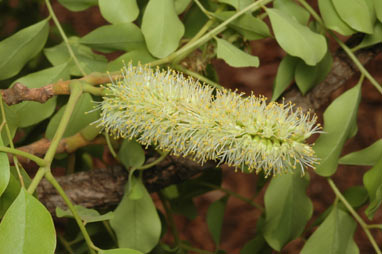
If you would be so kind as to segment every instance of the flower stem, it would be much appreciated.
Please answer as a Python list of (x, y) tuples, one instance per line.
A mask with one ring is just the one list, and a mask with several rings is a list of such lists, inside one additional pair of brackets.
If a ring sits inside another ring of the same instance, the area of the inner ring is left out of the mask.
[(38, 165), (40, 166), (44, 166), (47, 164), (46, 161), (41, 158), (34, 155), (21, 150), (16, 149), (3, 146), (0, 146), (0, 152), (4, 152), (12, 154), (21, 156), (29, 159), (33, 161)]
[(70, 55), (83, 76), (86, 76), (86, 73), (82, 68), (70, 45), (69, 41), (64, 31), (61, 26), (61, 25), (56, 16), (49, 0), (45, 0), (46, 5), (50, 14), (51, 15), (53, 20), (59, 31), (59, 32), (63, 39)]
[(173, 65), (173, 68), (186, 74), (190, 76), (192, 76), (198, 79), (199, 80), (204, 82), (213, 87), (218, 89), (222, 89), (223, 87), (217, 83), (214, 82), (207, 78), (206, 78), (198, 73), (191, 71), (185, 68), (180, 65)]
[(328, 181), (330, 186), (338, 199), (344, 204), (348, 211), (352, 214), (355, 219), (360, 225), (364, 231), (370, 242), (375, 250), (377, 254), (381, 254), (382, 253), (375, 240), (371, 234), (368, 226), (353, 208), (339, 190), (335, 184), (332, 179), (328, 178)]
[(97, 253), (93, 250), (96, 249), (91, 239), (82, 221), (74, 206), (62, 188), (54, 177), (50, 171), (48, 171), (45, 175), (46, 178), (52, 185), (63, 199), (68, 207), (72, 213), (74, 218), (79, 226), (80, 230), (84, 237), (85, 241), (87, 244), (89, 248), (90, 254), (94, 254)]
[(152, 162), (142, 166), (138, 167), (137, 167), (134, 169), (140, 170), (144, 170), (152, 167), (156, 165), (166, 158), (169, 153), (170, 152), (164, 152), (161, 156)]

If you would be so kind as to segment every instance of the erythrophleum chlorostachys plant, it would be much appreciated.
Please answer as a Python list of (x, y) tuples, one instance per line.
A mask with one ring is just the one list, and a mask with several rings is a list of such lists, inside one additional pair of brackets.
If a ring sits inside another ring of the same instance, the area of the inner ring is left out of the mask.
[(263, 170), (267, 176), (291, 171), (300, 164), (303, 171), (305, 167), (313, 167), (319, 162), (310, 145), (303, 142), (312, 135), (320, 131), (320, 126), (316, 123), (317, 117), (303, 111), (299, 108), (295, 109), (291, 103), (266, 102), (266, 98), (252, 95), (248, 97), (225, 89), (219, 90), (203, 85), (191, 78), (186, 78), (181, 74), (172, 70), (162, 71), (158, 68), (154, 71), (148, 66), (134, 66), (130, 65), (122, 69), (123, 79), (106, 85), (107, 93), (99, 107), (103, 110), (98, 124), (103, 127), (116, 138), (136, 138), (138, 142), (144, 145), (154, 145), (175, 155), (189, 156), (202, 163), (208, 160), (215, 160), (238, 168), (247, 166), (249, 170), (257, 173)]

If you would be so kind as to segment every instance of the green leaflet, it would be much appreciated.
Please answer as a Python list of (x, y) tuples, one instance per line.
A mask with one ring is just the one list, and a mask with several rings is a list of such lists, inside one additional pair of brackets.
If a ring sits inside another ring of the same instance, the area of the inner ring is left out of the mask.
[(224, 197), (214, 202), (209, 206), (206, 217), (208, 228), (216, 245), (216, 249), (218, 249), (219, 248), (221, 235), (222, 230), (224, 213), (225, 209), (228, 199), (229, 196), (224, 196)]
[(381, 182), (382, 176), (382, 160), (380, 157), (379, 159), (375, 165), (369, 170), (365, 173), (363, 177), (363, 181), (364, 185), (368, 192), (369, 196), (370, 204), (366, 210), (365, 212), (369, 219), (372, 219), (376, 211), (380, 206), (382, 202), (382, 180)]
[(142, 166), (145, 161), (145, 155), (144, 151), (139, 143), (138, 143), (134, 140), (125, 139), (122, 144), (120, 149), (118, 153), (118, 157), (119, 159), (126, 168), (127, 170), (131, 167), (137, 167)]
[(143, 15), (142, 24), (141, 28), (146, 41), (147, 46), (151, 54), (158, 58), (162, 58), (167, 56), (178, 48), (180, 40), (184, 34), (184, 25), (179, 19), (176, 13), (173, 1), (171, 0), (150, 0)]
[(34, 197), (23, 189), (21, 189), (19, 195), (7, 211), (2, 220), (0, 226), (0, 253), (15, 254), (25, 253), (26, 254), (53, 254), (56, 246), (56, 235), (52, 217), (46, 208)]
[(58, 2), (71, 11), (75, 11), (74, 12), (78, 11), (82, 11), (87, 9), (92, 6), (98, 5), (98, 0), (58, 0)]
[(279, 65), (276, 76), (274, 81), (274, 85), (272, 97), (271, 101), (276, 101), (290, 84), (293, 80), (296, 66), (299, 61), (299, 59), (295, 57), (289, 56), (291, 55), (286, 55), (282, 60)]
[[(6, 153), (0, 152), (0, 200), (2, 195), (3, 194), (7, 187), (10, 179), (10, 167), (8, 157)], [(0, 146), (4, 146), (3, 143), (2, 139), (0, 137)]]
[(335, 173), (342, 148), (346, 140), (354, 134), (354, 130), (356, 130), (356, 118), (359, 104), (361, 97), (361, 84), (359, 84), (341, 95), (328, 106), (324, 113), (324, 131), (317, 140), (313, 148), (316, 152), (317, 156), (321, 159), (320, 163), (316, 169), (316, 173), (322, 176), (329, 176)]
[(337, 12), (334, 7), (332, 0), (318, 0), (319, 9), (323, 20), (325, 24), (326, 27), (339, 33), (343, 35), (351, 35), (355, 33), (355, 30), (354, 30), (342, 20)]
[(295, 1), (291, 0), (275, 0), (273, 3), (273, 7), (281, 11), (290, 16), (294, 17), (297, 21), (303, 25), (307, 25), (310, 15), (308, 11), (304, 8), (297, 4), (296, 3)]
[(323, 58), (326, 53), (327, 49), (327, 44), (324, 36), (311, 31), (307, 26), (302, 25), (293, 18), (281, 11), (280, 10), (268, 8), (266, 10), (270, 18), (271, 24), (277, 41), (281, 48), (282, 48), (290, 55), (299, 57), (304, 60), (306, 64), (310, 65), (314, 65), (318, 63)]
[(344, 155), (339, 161), (339, 164), (350, 165), (357, 165), (372, 166), (376, 164), (381, 157), (382, 155), (382, 140), (377, 141), (371, 145), (361, 150)]
[(233, 67), (249, 67), (247, 66), (258, 67), (259, 65), (259, 59), (257, 56), (253, 56), (237, 48), (228, 42), (222, 39), (216, 39), (217, 43), (217, 57), (223, 59), (228, 64)]
[(136, 0), (115, 0), (111, 1), (107, 0), (99, 0), (99, 6), (102, 16), (109, 22), (114, 24), (121, 23), (125, 23), (134, 21), (138, 16), (139, 14), (139, 9)]
[(359, 252), (358, 246), (356, 244), (353, 239), (353, 235), (355, 231), (356, 227), (356, 223), (350, 215), (346, 212), (338, 208), (338, 206), (334, 206), (334, 207), (328, 216), (320, 226), (316, 230), (310, 237), (302, 249), (301, 254), (319, 254), (326, 253), (339, 254), (343, 253), (350, 254), (358, 254)]
[(152, 250), (159, 241), (159, 239), (161, 232), (161, 222), (153, 202), (141, 180), (134, 177), (132, 180), (133, 189), (138, 188), (142, 191), (142, 196), (138, 199), (131, 199), (130, 196), (134, 191), (132, 190), (129, 194), (125, 194), (122, 200), (114, 212), (114, 217), (110, 221), (111, 226), (115, 232), (118, 240), (119, 247), (126, 248), (130, 248), (146, 253)]
[(45, 44), (48, 37), (49, 29), (48, 19), (46, 19), (28, 27), (21, 30), (9, 37), (5, 39), (0, 42), (0, 80), (6, 79), (12, 77), (18, 73), (26, 63), (38, 54), (43, 48)]
[(266, 218), (266, 222), (263, 235), (268, 244), (274, 249), (280, 251), (284, 245), (296, 238), (302, 233), (307, 221), (311, 218), (313, 211), (312, 203), (306, 194), (306, 189), (309, 183), (308, 175), (302, 177), (298, 174), (287, 174), (275, 177), (271, 181), (266, 191), (264, 198)]

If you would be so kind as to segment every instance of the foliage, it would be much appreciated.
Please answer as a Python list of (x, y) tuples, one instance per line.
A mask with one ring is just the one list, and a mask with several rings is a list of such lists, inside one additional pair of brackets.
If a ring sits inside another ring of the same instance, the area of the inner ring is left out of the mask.
[[(216, 246), (216, 253), (225, 253), (220, 249), (225, 210), (230, 198), (238, 198), (261, 211), (253, 237), (241, 250), (241, 254), (280, 251), (295, 238), (307, 239), (300, 253), (360, 253), (353, 237), (358, 222), (376, 253), (382, 253), (371, 232), (371, 228), (382, 228), (382, 224), (368, 225), (357, 212), (360, 207), (367, 206), (361, 213), (372, 219), (382, 203), (382, 146), (380, 140), (360, 151), (341, 156), (345, 142), (357, 134), (357, 115), (364, 78), (368, 79), (378, 92), (382, 93), (381, 86), (362, 65), (355, 55), (360, 50), (382, 42), (382, 2), (378, 0), (316, 0), (320, 15), (304, 0), (131, 0), (127, 1), (57, 0), (72, 13), (96, 8), (109, 24), (98, 27), (84, 36), (68, 35), (69, 28), (63, 29), (49, 1), (38, 3), (39, 7), (48, 9), (49, 17), (39, 17), (34, 12), (28, 20), (22, 19), (21, 10), (27, 3), (14, 11), (14, 16), (19, 19), (21, 27), (0, 41), (0, 84), (2, 89), (0, 137), (0, 253), (88, 253), (121, 254), (158, 253), (213, 253), (195, 248), (179, 237), (173, 214), (177, 212), (192, 220), (198, 215), (192, 199), (215, 189), (226, 193), (224, 197), (212, 203), (208, 209), (206, 223)], [(297, 113), (281, 103), (266, 104), (252, 99), (253, 107), (246, 115), (258, 111), (251, 120), (259, 127), (252, 133), (253, 126), (243, 124), (238, 115), (222, 124), (215, 119), (229, 117), (235, 103), (242, 106), (251, 99), (220, 88), (211, 60), (220, 58), (233, 67), (261, 67), (261, 59), (250, 54), (246, 48), (248, 41), (273, 39), (286, 54), (280, 63), (274, 83), (272, 101), (278, 100), (294, 80), (302, 95), (307, 95), (326, 78), (333, 66), (333, 52), (329, 51), (328, 40), (336, 41), (361, 72), (359, 83), (335, 99), (324, 111), (324, 127), (312, 149), (304, 140), (317, 131), (309, 114)], [(268, 180), (258, 177), (258, 193), (264, 188), (264, 206), (221, 186), (221, 169), (203, 172), (200, 176), (157, 191), (164, 208), (159, 211), (143, 183), (143, 171), (159, 164), (169, 154), (197, 154), (193, 158), (222, 159), (217, 161), (230, 163), (229, 157), (242, 158), (247, 151), (247, 141), (268, 135), (266, 140), (256, 140), (256, 164), (232, 163), (244, 173), (263, 167), (285, 173)], [(72, 203), (52, 173), (52, 168), (65, 164), (68, 175), (74, 171), (70, 163), (77, 154), (88, 168), (92, 168), (92, 157), (99, 156), (99, 151), (109, 151), (130, 173), (122, 200), (114, 210), (103, 211), (77, 206)], [(185, 83), (192, 81), (165, 71), (149, 72), (155, 82), (161, 82), (161, 87), (150, 86), (150, 77), (143, 77), (140, 83), (147, 86), (142, 91), (132, 86), (127, 102), (122, 90), (116, 90), (121, 84), (120, 80), (134, 79), (139, 73), (126, 72), (122, 75), (120, 69), (127, 63), (135, 65), (148, 63), (161, 69), (172, 68), (206, 83), (189, 90), (185, 87), (164, 92), (163, 81), (167, 78)], [(313, 231), (308, 225), (313, 213), (312, 201), (305, 191), (310, 183), (309, 171), (303, 176), (293, 172), (292, 166), (314, 166), (316, 159), (308, 159), (315, 152), (321, 163), (312, 174), (326, 178), (336, 197), (332, 205), (311, 224), (318, 227)], [(71, 218), (64, 232), (55, 229), (52, 216), (44, 205), (33, 195), (42, 179), (49, 181), (67, 204), (68, 210), (57, 208), (54, 216)], [(187, 92), (186, 97), (197, 104), (187, 109), (195, 122), (200, 118), (198, 110), (213, 103), (226, 106), (225, 110), (210, 111), (201, 124), (209, 123), (207, 130), (216, 134), (195, 141), (195, 146), (183, 153), (175, 149), (195, 137), (204, 129), (182, 121), (181, 107), (188, 107), (178, 95)], [(339, 169), (338, 164), (372, 166), (364, 173), (363, 186), (354, 186), (342, 193), (331, 178)], [(25, 98), (9, 104), (4, 95), (21, 84), (52, 98), (48, 100)], [(43, 158), (15, 147), (27, 145), (41, 138), (51, 140)], [(109, 99), (113, 91), (122, 97), (114, 97), (112, 112), (129, 108), (131, 115), (126, 119), (117, 114), (109, 116), (100, 105)], [(176, 105), (165, 125), (153, 125), (166, 104)], [(339, 39), (337, 34), (348, 37), (357, 33), (363, 35), (363, 40), (351, 49)], [(222, 155), (222, 151), (233, 146), (223, 142), (229, 135), (235, 139), (246, 140), (240, 143), (240, 155), (233, 149)], [(175, 135), (172, 145), (168, 139), (143, 131), (152, 128)], [(35, 162), (39, 168), (33, 179), (27, 164), (19, 162), (16, 156)], [(266, 134), (278, 128), (294, 137), (290, 140)], [(64, 153), (58, 154), (62, 138), (68, 139)], [(123, 137), (136, 138), (111, 140), (110, 130)], [(10, 10), (11, 1), (2, 1), (0, 9)], [(164, 234), (172, 234), (175, 241), (163, 243)], [(182, 136), (178, 128), (181, 124), (191, 130)], [(91, 143), (99, 138), (102, 144), (91, 150)], [(159, 101), (163, 104), (153, 109), (145, 105)], [(291, 158), (280, 143), (287, 143), (288, 151), (294, 150)], [(271, 120), (273, 113), (282, 112), (283, 117)], [(121, 56), (111, 61), (107, 59), (117, 53)], [(205, 91), (197, 98), (191, 93)], [(114, 82), (108, 89), (101, 85)], [(156, 147), (157, 139), (165, 145)], [(310, 124), (298, 125), (306, 120)], [(58, 34), (63, 41), (57, 41)]]

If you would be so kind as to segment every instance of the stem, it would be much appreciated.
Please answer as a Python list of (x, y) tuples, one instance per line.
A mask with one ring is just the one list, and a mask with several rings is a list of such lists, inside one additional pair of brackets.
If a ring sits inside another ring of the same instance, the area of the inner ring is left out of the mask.
[(219, 190), (240, 200), (249, 204), (254, 207), (255, 207), (261, 211), (264, 211), (264, 208), (260, 205), (249, 199), (237, 193), (225, 188), (213, 184), (202, 182), (200, 182), (197, 184), (208, 187), (218, 190)]
[(212, 14), (211, 16), (212, 13), (205, 9), (203, 5), (198, 1), (200, 0), (194, 0), (194, 1), (198, 6), (201, 11), (210, 19), (212, 18)]
[(176, 226), (171, 208), (167, 201), (167, 200), (161, 192), (158, 192), (158, 195), (162, 203), (166, 213), (166, 215), (168, 222), (173, 234), (176, 246), (179, 246), (181, 242), (180, 243), (179, 233)]
[(87, 243), (89, 250), (91, 254), (96, 254), (95, 250), (94, 252), (95, 247), (83, 223), (74, 206), (62, 188), (54, 177), (50, 171), (48, 171), (45, 176), (46, 178), (52, 185), (63, 199), (68, 207), (72, 213), (74, 218), (79, 226), (80, 230), (84, 237), (86, 243)]
[(192, 43), (190, 43), (181, 48), (177, 51), (166, 57), (152, 62), (150, 63), (152, 66), (164, 64), (170, 62), (176, 58), (181, 55), (186, 55), (192, 51), (200, 45), (206, 42), (211, 39), (214, 35), (216, 35), (225, 29), (228, 24), (243, 14), (251, 10), (254, 11), (254, 10), (259, 8), (263, 5), (267, 4), (273, 0), (259, 0), (249, 5), (243, 9), (237, 12), (232, 16), (220, 24), (200, 38)]
[(27, 191), (29, 192), (27, 193), (33, 194), (37, 187), (40, 182), (47, 172), (51, 170), (50, 169), (49, 167), (40, 167), (37, 172), (29, 186)]
[(110, 135), (109, 137), (108, 133), (106, 133), (104, 134), (106, 141), (107, 145), (110, 151), (110, 152), (115, 159), (118, 159), (118, 156), (115, 151), (112, 145), (110, 139)]
[(144, 170), (152, 167), (159, 163), (166, 158), (169, 153), (170, 152), (166, 152), (164, 153), (158, 158), (152, 162), (142, 166), (138, 167), (135, 168), (138, 170)]
[(50, 14), (51, 15), (53, 20), (59, 31), (59, 32), (63, 39), (70, 55), (83, 76), (86, 76), (86, 73), (82, 68), (70, 45), (69, 41), (57, 18), (51, 5), (49, 0), (45, 0), (46, 5)]
[(69, 100), (66, 106), (66, 108), (58, 127), (49, 147), (45, 155), (44, 160), (50, 165), (53, 159), (58, 146), (61, 139), (65, 131), (75, 106), (82, 93), (82, 87), (78, 85), (77, 84), (76, 86), (77, 82), (73, 82), (70, 86), (71, 93), (70, 94)]
[(119, 244), (118, 243), (117, 239), (110, 225), (109, 221), (102, 221), (103, 224), (106, 230), (110, 236), (112, 240), (115, 244)]
[(223, 89), (223, 87), (217, 83), (212, 81), (209, 79), (200, 74), (189, 70), (185, 68), (180, 65), (174, 65), (173, 68), (182, 72), (190, 76), (192, 76), (196, 78), (201, 81), (202, 81), (215, 88), (219, 89)]
[(324, 23), (322, 19), (320, 17), (308, 3), (304, 0), (299, 0), (299, 1), (315, 19), (315, 20), (319, 22), (321, 26), (325, 28), (325, 29), (329, 34), (335, 40), (357, 67), (361, 73), (365, 76), (378, 91), (382, 94), (382, 88), (381, 86), (364, 67), (360, 62), (351, 49), (336, 36), (333, 32), (326, 28)]
[(377, 254), (381, 254), (382, 253), (375, 240), (371, 234), (369, 230), (368, 226), (348, 202), (344, 196), (341, 193), (335, 184), (332, 179), (328, 178), (328, 180), (329, 184), (333, 191), (341, 202), (344, 204), (348, 211), (352, 214), (355, 219), (360, 225), (364, 231), (370, 242), (375, 250)]
[(74, 253), (68, 241), (60, 234), (57, 235), (57, 236), (61, 244), (69, 254), (74, 254)]
[(29, 159), (33, 161), (38, 165), (41, 166), (45, 166), (47, 165), (46, 161), (41, 158), (34, 155), (21, 150), (16, 149), (3, 146), (0, 146), (0, 152), (4, 152), (12, 154), (21, 156)]

